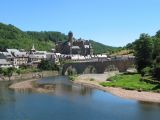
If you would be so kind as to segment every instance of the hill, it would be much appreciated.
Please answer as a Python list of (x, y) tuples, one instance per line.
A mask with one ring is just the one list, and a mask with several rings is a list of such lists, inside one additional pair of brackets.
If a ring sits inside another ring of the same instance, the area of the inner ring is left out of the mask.
[[(60, 32), (46, 31), (37, 32), (35, 31), (29, 31), (25, 32), (14, 26), (10, 24), (8, 25), (1, 23), (0, 24), (0, 50), (2, 50), (8, 48), (13, 48), (29, 50), (31, 49), (33, 42), (34, 44), (36, 49), (39, 50), (50, 50), (55, 47), (55, 42), (58, 41), (63, 41), (67, 40), (67, 35), (64, 34)], [(91, 43), (93, 47), (95, 53), (111, 53), (119, 49), (119, 48), (109, 46), (96, 42), (92, 40), (90, 40)]]
[(92, 40), (90, 40), (91, 43), (94, 50), (95, 55), (96, 54), (107, 53), (111, 54), (109, 53), (113, 53), (119, 50), (120, 48), (121, 50), (121, 48), (109, 46), (103, 44), (98, 42), (96, 42)]
[(10, 25), (8, 25), (1, 23), (0, 24), (0, 49), (2, 50), (6, 48), (12, 48), (23, 49), (30, 50), (32, 46), (33, 42), (34, 43), (36, 48), (39, 50), (49, 50), (54, 47), (54, 42), (53, 42), (49, 40), (38, 39), (33, 37), (26, 32), (23, 31), (14, 26), (9, 24)]

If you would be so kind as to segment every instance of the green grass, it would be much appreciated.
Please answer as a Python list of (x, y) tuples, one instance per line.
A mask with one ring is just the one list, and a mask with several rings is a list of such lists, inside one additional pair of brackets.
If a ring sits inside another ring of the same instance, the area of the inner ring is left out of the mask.
[(34, 72), (40, 72), (40, 70), (36, 68), (31, 68), (21, 69), (20, 67), (20, 71), (22, 75), (23, 74)]
[(69, 80), (74, 81), (75, 81), (75, 80), (77, 76), (78, 75), (69, 75), (68, 78), (69, 76)]
[(105, 82), (99, 83), (103, 86), (118, 87), (120, 87), (124, 89), (132, 90), (145, 91), (149, 91), (160, 92), (160, 84), (155, 84), (147, 83), (143, 81), (141, 81), (141, 75), (139, 74), (119, 74), (121, 75), (117, 75), (113, 77), (109, 78), (112, 81), (110, 82)]

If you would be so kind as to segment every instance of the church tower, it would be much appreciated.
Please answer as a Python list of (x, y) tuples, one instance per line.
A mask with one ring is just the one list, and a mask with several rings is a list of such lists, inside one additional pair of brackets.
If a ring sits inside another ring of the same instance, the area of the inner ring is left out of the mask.
[(34, 45), (33, 43), (32, 48), (30, 51), (30, 54), (34, 54), (32, 53), (36, 52), (36, 50)]
[(72, 46), (73, 42), (73, 33), (70, 31), (68, 34), (68, 43), (69, 41)]
[(72, 50), (73, 42), (73, 33), (70, 31), (68, 34), (68, 39), (70, 50), (70, 56), (72, 54)]

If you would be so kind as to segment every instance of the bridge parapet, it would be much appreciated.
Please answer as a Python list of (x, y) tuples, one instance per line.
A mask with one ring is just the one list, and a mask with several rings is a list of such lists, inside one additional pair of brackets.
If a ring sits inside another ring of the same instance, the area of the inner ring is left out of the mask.
[(77, 62), (75, 63), (82, 62), (99, 62), (112, 61), (123, 61), (130, 60), (134, 60), (134, 57), (130, 57), (120, 58), (111, 58), (113, 59), (109, 58), (100, 58), (96, 57), (98, 58), (94, 57), (96, 58), (82, 59), (72, 59), (64, 60), (69, 63), (72, 62)]
[(62, 74), (65, 75), (67, 74), (68, 68), (72, 69), (70, 68), (74, 69), (74, 72), (75, 70), (77, 74), (85, 74), (86, 69), (91, 69), (87, 71), (89, 71), (99, 73), (104, 73), (107, 68), (108, 70), (110, 66), (114, 67), (113, 66), (119, 70), (119, 72), (125, 72), (126, 70), (134, 65), (135, 61), (133, 58), (129, 58), (127, 59), (119, 59), (105, 60), (89, 61), (71, 61), (63, 65)]

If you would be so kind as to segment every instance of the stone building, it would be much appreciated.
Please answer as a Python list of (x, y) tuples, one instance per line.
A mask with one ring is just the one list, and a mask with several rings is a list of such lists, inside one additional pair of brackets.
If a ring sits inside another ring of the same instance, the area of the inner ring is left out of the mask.
[(84, 56), (91, 55), (93, 54), (93, 50), (90, 42), (85, 40), (80, 39), (76, 40), (73, 38), (73, 34), (74, 33), (70, 32), (68, 34), (68, 40), (64, 42), (57, 42), (56, 45), (56, 52), (58, 53), (70, 55), (69, 54), (71, 55), (74, 54), (79, 54)]
[(22, 52), (16, 49), (7, 49), (7, 53), (6, 51), (4, 54), (7, 58), (8, 61), (13, 65), (15, 66), (13, 67), (17, 67), (22, 65), (26, 65), (28, 62), (28, 53), (26, 52)]
[(30, 51), (28, 63), (32, 65), (32, 66), (36, 66), (42, 61), (40, 60), (45, 60), (48, 58), (46, 57), (47, 51), (37, 51), (34, 46), (34, 45), (33, 43), (32, 49)]
[(1, 54), (0, 52), (0, 68), (3, 68), (12, 67), (11, 63), (7, 61), (7, 59), (2, 52)]

